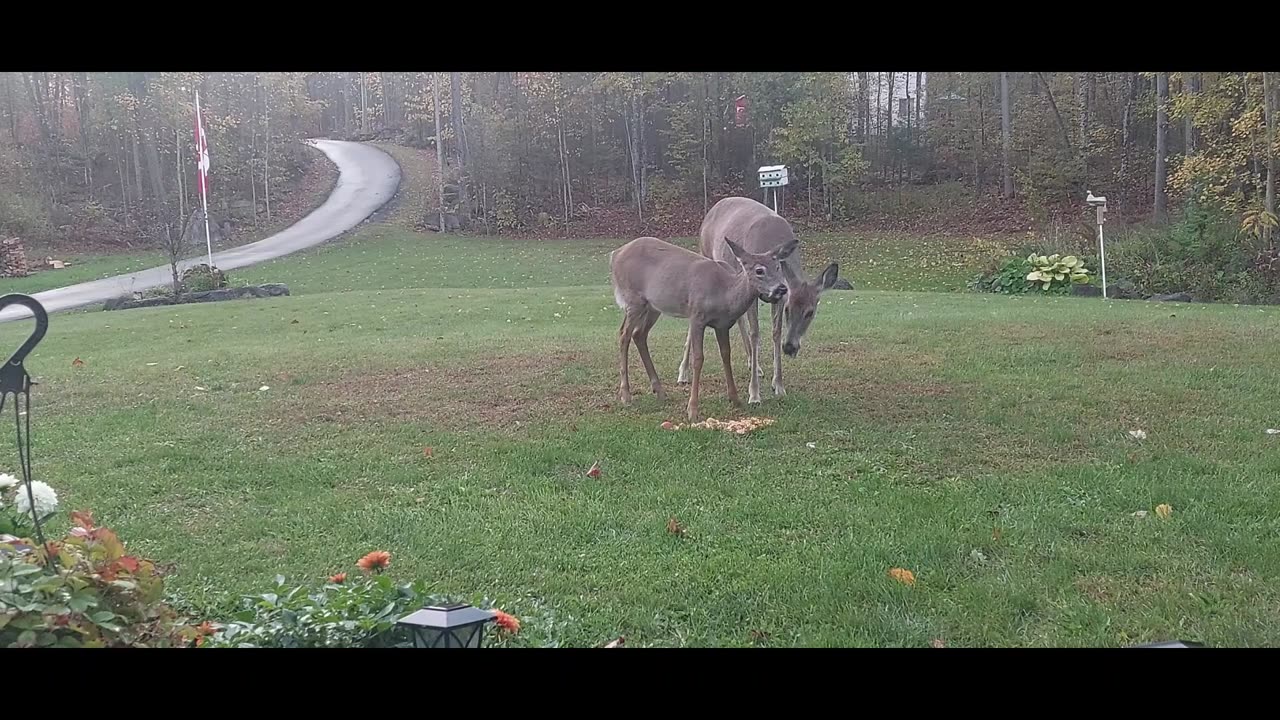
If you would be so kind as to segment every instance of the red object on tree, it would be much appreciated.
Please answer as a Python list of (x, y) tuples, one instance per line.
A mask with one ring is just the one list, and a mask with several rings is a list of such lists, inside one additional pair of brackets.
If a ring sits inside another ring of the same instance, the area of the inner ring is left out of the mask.
[(735, 125), (738, 127), (746, 127), (748, 123), (748, 117), (747, 96), (743, 95), (735, 99)]

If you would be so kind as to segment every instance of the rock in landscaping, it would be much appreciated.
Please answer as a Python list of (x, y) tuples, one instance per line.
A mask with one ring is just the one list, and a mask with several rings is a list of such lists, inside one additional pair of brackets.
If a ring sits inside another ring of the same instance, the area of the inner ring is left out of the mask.
[(130, 296), (116, 298), (105, 303), (103, 309), (107, 311), (201, 302), (213, 302), (251, 297), (259, 298), (285, 296), (290, 294), (286, 285), (279, 283), (272, 283), (257, 286), (226, 288), (201, 292), (188, 293), (178, 296), (169, 295), (142, 299), (136, 299)]
[(1149, 299), (1153, 301), (1166, 302), (1194, 302), (1194, 298), (1190, 293), (1184, 292), (1173, 293), (1160, 295), (1152, 295)]
[(1112, 299), (1137, 300), (1145, 299), (1145, 297), (1130, 280), (1119, 280), (1113, 284), (1109, 284), (1107, 290), (1107, 296)]
[(1100, 288), (1096, 286), (1084, 284), (1073, 284), (1071, 287), (1071, 295), (1082, 297), (1100, 297), (1102, 293)]
[(844, 278), (838, 278), (834, 284), (833, 284), (831, 289), (836, 290), (847, 290), (851, 291), (854, 289), (850, 281)]

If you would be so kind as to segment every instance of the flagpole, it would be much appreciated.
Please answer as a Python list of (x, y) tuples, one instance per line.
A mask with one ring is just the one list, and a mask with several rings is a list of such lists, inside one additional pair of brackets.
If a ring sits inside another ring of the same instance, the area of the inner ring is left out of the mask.
[[(211, 273), (214, 267), (212, 258), (211, 239), (207, 206), (207, 174), (204, 169), (200, 169), (200, 186), (208, 256), (208, 266)], [(203, 162), (205, 154), (205, 142), (200, 109), (199, 97), (197, 89), (195, 96), (197, 130), (198, 134), (197, 140), (198, 146), (199, 162)]]

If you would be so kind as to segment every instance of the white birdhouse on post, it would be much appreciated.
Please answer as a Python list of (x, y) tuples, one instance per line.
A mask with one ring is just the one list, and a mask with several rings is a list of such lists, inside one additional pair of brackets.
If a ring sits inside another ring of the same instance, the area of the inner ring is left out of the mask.
[(779, 189), (787, 185), (789, 181), (787, 167), (782, 165), (760, 167), (758, 171), (760, 186), (764, 191), (765, 204), (768, 204), (769, 194), (772, 189), (773, 201), (773, 209), (779, 213)]

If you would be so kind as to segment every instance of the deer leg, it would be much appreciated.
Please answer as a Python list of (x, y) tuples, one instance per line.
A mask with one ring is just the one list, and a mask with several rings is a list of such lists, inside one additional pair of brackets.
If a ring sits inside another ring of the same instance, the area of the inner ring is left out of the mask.
[(633, 314), (626, 308), (619, 332), (620, 358), (620, 382), (619, 399), (624, 404), (629, 404), (632, 399), (629, 382), (628, 362), (629, 358), (629, 347), (631, 340)]
[(782, 396), (786, 394), (782, 379), (782, 353), (781, 349), (783, 328), (783, 308), (781, 303), (777, 303), (772, 306), (772, 317), (773, 373), (772, 386), (776, 396)]
[(703, 345), (705, 326), (695, 321), (691, 321), (690, 330), (690, 354), (692, 369), (690, 392), (690, 397), (688, 403), (688, 417), (691, 422), (697, 422), (699, 415), (699, 403), (700, 381), (703, 364)]
[(745, 344), (745, 351), (749, 359), (748, 388), (748, 403), (754, 404), (761, 402), (760, 389), (760, 379), (763, 375), (763, 370), (760, 366), (759, 359), (759, 340), (758, 305), (753, 303), (739, 323), (745, 326), (743, 331)]
[(689, 383), (688, 371), (690, 352), (691, 333), (687, 335), (682, 358), (680, 365), (677, 383), (682, 385)]
[(653, 393), (661, 401), (666, 401), (666, 396), (651, 357), (647, 341), (648, 333), (661, 315), (658, 310), (650, 308), (648, 314), (643, 320), (641, 325), (635, 333), (634, 341), (650, 381)]
[(732, 372), (730, 333), (729, 329), (716, 328), (715, 331), (724, 369), (728, 394), (730, 402), (734, 407), (742, 407)]

